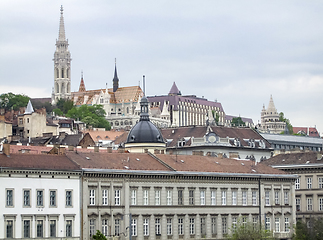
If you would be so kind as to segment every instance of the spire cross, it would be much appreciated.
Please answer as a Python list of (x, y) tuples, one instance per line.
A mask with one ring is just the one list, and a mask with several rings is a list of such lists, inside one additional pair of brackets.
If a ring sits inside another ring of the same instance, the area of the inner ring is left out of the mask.
[(63, 6), (61, 4), (60, 12), (61, 10), (61, 14), (63, 14)]

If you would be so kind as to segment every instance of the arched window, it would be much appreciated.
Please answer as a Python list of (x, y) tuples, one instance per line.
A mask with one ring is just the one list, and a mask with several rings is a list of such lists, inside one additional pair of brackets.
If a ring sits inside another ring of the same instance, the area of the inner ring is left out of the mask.
[(62, 69), (61, 72), (61, 78), (64, 78), (64, 69)]
[(60, 84), (56, 83), (56, 93), (59, 93), (59, 85)]
[(69, 78), (69, 69), (65, 70), (68, 71), (66, 73), (66, 77)]
[(63, 82), (61, 85), (61, 93), (65, 93), (65, 86)]
[(67, 83), (67, 88), (66, 86), (67, 92), (68, 94), (70, 91), (70, 83)]
[(56, 78), (59, 78), (59, 70), (60, 69), (56, 68)]

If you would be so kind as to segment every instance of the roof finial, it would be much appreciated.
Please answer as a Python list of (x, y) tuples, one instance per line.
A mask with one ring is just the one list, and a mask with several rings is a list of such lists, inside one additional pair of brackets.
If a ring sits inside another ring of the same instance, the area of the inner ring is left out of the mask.
[(145, 97), (145, 75), (143, 75), (143, 93)]

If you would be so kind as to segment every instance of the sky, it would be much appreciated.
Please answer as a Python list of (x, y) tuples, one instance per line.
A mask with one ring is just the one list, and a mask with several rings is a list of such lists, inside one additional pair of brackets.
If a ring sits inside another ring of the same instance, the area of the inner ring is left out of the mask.
[(293, 126), (304, 127), (316, 127), (323, 137), (323, 1), (274, 0), (270, 1), (210, 0), (195, 1), (187, 0), (162, 0), (158, 1), (140, 0), (90, 0), (51, 1), (35, 0), (0, 0), (0, 94), (10, 92), (17, 94), (24, 94), (30, 97), (50, 97), (54, 82), (54, 62), (55, 43), (58, 35), (61, 4), (64, 9), (65, 32), (72, 58), (71, 75), (72, 91), (78, 91), (82, 70), (87, 90), (103, 88), (112, 87), (115, 59), (116, 61), (120, 87), (142, 85), (142, 75), (146, 80), (146, 95), (167, 95), (174, 81), (183, 95), (194, 95), (221, 103), (226, 114), (231, 115), (252, 118), (256, 125), (260, 120), (260, 113), (264, 104), (267, 108), (271, 94), (278, 112), (283, 112)]

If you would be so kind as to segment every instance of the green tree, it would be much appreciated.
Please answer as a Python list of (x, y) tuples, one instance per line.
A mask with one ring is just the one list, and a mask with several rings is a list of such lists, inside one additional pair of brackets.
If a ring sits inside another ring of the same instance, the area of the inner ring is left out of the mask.
[(53, 112), (53, 107), (51, 103), (49, 102), (43, 102), (35, 100), (34, 101), (33, 99), (32, 104), (34, 108), (35, 109), (39, 109), (44, 108), (46, 109), (46, 113), (49, 114), (52, 112)]
[[(293, 134), (293, 127), (290, 122), (290, 120), (284, 117), (284, 113), (282, 112), (280, 112), (279, 115), (279, 121), (284, 122), (285, 122), (289, 132), (289, 134)], [(283, 130), (282, 135), (284, 132)]]
[(261, 240), (259, 239), (273, 240), (275, 239), (271, 231), (265, 230), (264, 226), (260, 227), (259, 223), (255, 225), (251, 222), (243, 223), (240, 220), (236, 226), (232, 226), (231, 231), (231, 232), (228, 236), (227, 240)]
[(28, 96), (20, 94), (14, 94), (10, 92), (9, 93), (1, 94), (0, 97), (0, 108), (4, 108), (7, 111), (13, 109), (13, 110), (17, 110), (21, 107), (26, 107), (30, 99)]
[(98, 230), (97, 230), (96, 234), (92, 236), (93, 239), (98, 240), (107, 240), (107, 238)]
[(323, 223), (323, 219), (321, 218), (311, 218), (309, 223), (310, 227), (308, 229), (307, 224), (307, 223), (303, 221), (298, 221), (296, 224), (294, 233), (293, 238), (293, 240), (322, 240), (323, 238), (323, 227), (322, 229)]
[(232, 126), (236, 126), (237, 127), (241, 126), (245, 126), (245, 122), (240, 118), (242, 117), (238, 117), (236, 118), (232, 118), (231, 125)]
[(56, 116), (63, 116), (64, 114), (59, 108), (55, 108), (54, 110), (53, 108), (53, 112), (54, 112)]
[(64, 114), (67, 114), (69, 110), (71, 110), (74, 106), (74, 102), (72, 100), (66, 99), (59, 99), (56, 104), (56, 108), (60, 109)]
[(88, 126), (90, 126), (98, 128), (105, 128), (105, 129), (110, 131), (111, 127), (109, 123), (105, 118), (106, 113), (105, 112), (102, 105), (95, 105), (91, 106), (83, 105), (79, 107), (74, 107), (70, 110), (68, 112), (66, 115), (68, 117), (85, 122)]

